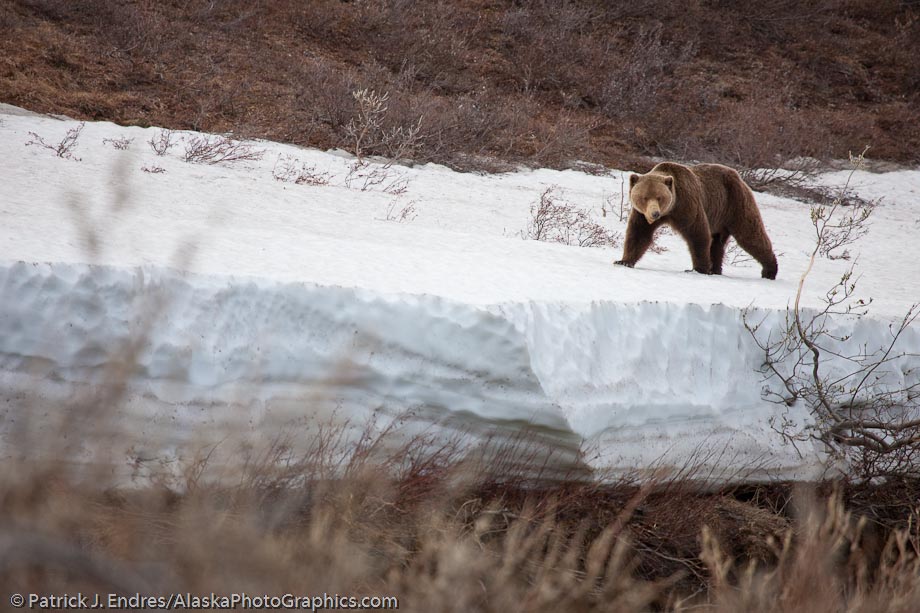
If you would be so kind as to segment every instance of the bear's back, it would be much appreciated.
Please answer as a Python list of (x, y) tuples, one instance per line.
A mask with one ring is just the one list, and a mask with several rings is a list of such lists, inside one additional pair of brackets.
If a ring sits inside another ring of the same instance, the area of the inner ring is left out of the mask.
[(720, 164), (700, 164), (692, 167), (693, 172), (697, 175), (703, 187), (705, 198), (704, 204), (713, 232), (718, 232), (742, 222), (749, 217), (752, 211), (756, 212), (756, 204), (751, 191), (736, 170)]

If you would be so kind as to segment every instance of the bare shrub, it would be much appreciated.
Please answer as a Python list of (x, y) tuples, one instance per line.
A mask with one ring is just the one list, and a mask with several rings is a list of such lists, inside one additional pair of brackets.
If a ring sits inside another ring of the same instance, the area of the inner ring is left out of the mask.
[(800, 187), (806, 184), (816, 173), (820, 168), (820, 162), (812, 158), (798, 158), (784, 161), (777, 159), (777, 168), (759, 168), (743, 167), (739, 169), (739, 174), (748, 185), (754, 189), (763, 189), (776, 186), (791, 187)]
[(299, 185), (324, 186), (329, 184), (331, 177), (329, 173), (325, 172), (318, 172), (315, 167), (300, 161), (294, 156), (281, 154), (276, 161), (272, 171), (274, 179), (281, 182), (290, 182)]
[(525, 240), (533, 240), (553, 242), (582, 247), (617, 247), (620, 243), (619, 234), (608, 230), (591, 219), (589, 213), (558, 197), (558, 186), (550, 186), (541, 194), (539, 203), (530, 208), (531, 218), (526, 229), (520, 233)]
[[(777, 334), (762, 335), (761, 323), (750, 321), (750, 313), (745, 311), (745, 325), (764, 356), (762, 371), (766, 381), (782, 384), (778, 392), (767, 387), (765, 394), (774, 402), (790, 405), (803, 402), (815, 419), (814, 425), (805, 426), (783, 417), (774, 427), (792, 442), (813, 439), (822, 442), (835, 458), (846, 460), (863, 478), (914, 473), (920, 460), (920, 381), (912, 370), (904, 366), (906, 360), (920, 356), (899, 349), (899, 341), (920, 314), (920, 304), (912, 305), (900, 320), (890, 324), (890, 337), (877, 347), (851, 342), (850, 336), (836, 332), (835, 320), (852, 321), (866, 315), (872, 301), (856, 297), (855, 263), (825, 295), (822, 308), (813, 311), (802, 308), (800, 302), (807, 279), (819, 255), (833, 259), (850, 258), (846, 248), (865, 234), (872, 205), (845, 209), (842, 205), (849, 183), (849, 178), (839, 197), (829, 206), (817, 204), (811, 208), (811, 220), (815, 230), (815, 244), (808, 264), (799, 281), (794, 304), (788, 309), (784, 328)], [(861, 154), (853, 159), (855, 172), (864, 159)]]
[[(317, 58), (308, 60), (294, 67), (296, 79), (297, 97), (308, 108), (311, 122), (327, 128), (333, 132), (344, 131), (345, 126), (354, 118), (353, 111), (355, 104), (353, 93), (358, 85), (358, 78), (353, 68)], [(343, 141), (342, 146), (350, 146)]]
[(375, 19), (387, 26), (380, 28), (380, 35), (376, 47), (387, 65), (399, 67), (399, 71), (417, 83), (425, 83), (430, 91), (450, 94), (466, 91), (469, 86), (469, 63), (476, 60), (475, 49), (477, 37), (484, 30), (484, 23), (467, 9), (447, 0), (434, 0), (423, 3), (412, 3), (399, 1), (383, 3), (381, 13), (377, 17), (365, 12), (364, 19)]
[(104, 39), (110, 51), (133, 52), (141, 52), (149, 56), (161, 53), (172, 46), (170, 39), (175, 37), (165, 36), (166, 20), (157, 10), (157, 3), (146, 0), (130, 3), (115, 3), (92, 0), (63, 1), (59, 0), (27, 0), (26, 4), (36, 11), (54, 20), (70, 21), (86, 26), (95, 26)]
[(567, 168), (590, 144), (590, 132), (592, 124), (578, 118), (576, 114), (564, 109), (544, 114), (537, 99), (529, 94), (504, 105), (494, 93), (487, 92), (464, 98), (456, 105), (432, 106), (425, 115), (423, 151), (427, 154), (425, 158), (441, 162), (461, 171), (476, 170), (490, 172), (511, 172), (523, 164), (538, 164)]
[(680, 79), (675, 73), (677, 67), (689, 61), (697, 52), (692, 42), (686, 42), (682, 45), (663, 41), (661, 26), (653, 26), (630, 37), (629, 45), (617, 62), (606, 71), (598, 97), (605, 114), (613, 118), (658, 117), (660, 107), (669, 100), (666, 95)]
[(211, 165), (218, 164), (230, 164), (248, 161), (257, 161), (262, 158), (264, 151), (241, 141), (237, 141), (223, 135), (210, 135), (203, 134), (189, 137), (185, 145), (184, 159), (186, 162), (207, 164)]
[(608, 66), (602, 61), (609, 58), (609, 44), (607, 48), (607, 57), (598, 57), (598, 50), (604, 48), (596, 45), (595, 29), (599, 12), (596, 8), (573, 2), (549, 2), (545, 0), (538, 0), (530, 3), (513, 6), (502, 18), (502, 32), (515, 43), (508, 49), (514, 66), (514, 75), (523, 91), (566, 88), (575, 84), (583, 74), (586, 65)]
[(166, 51), (170, 50), (178, 44), (176, 37), (165, 35), (169, 28), (168, 19), (161, 11), (156, 3), (143, 0), (134, 5), (129, 4), (113, 6), (119, 13), (113, 21), (113, 27), (107, 28), (107, 32), (112, 36), (115, 42), (124, 53), (139, 53), (142, 57), (153, 58), (161, 57)]
[(403, 195), (408, 191), (409, 179), (404, 176), (399, 176), (384, 184), (381, 190), (385, 193), (397, 196)]
[(27, 146), (38, 146), (53, 151), (59, 158), (81, 161), (81, 158), (76, 157), (73, 153), (85, 124), (82, 122), (76, 126), (67, 130), (66, 134), (60, 142), (56, 143), (49, 143), (36, 133), (30, 131), (31, 140), (26, 143)]
[(471, 95), (462, 97), (454, 103), (436, 98), (423, 99), (427, 127), (426, 158), (441, 161), (448, 161), (453, 168), (460, 170), (470, 170), (484, 168), (491, 170), (485, 162), (488, 157), (501, 157), (495, 153), (501, 148), (513, 147), (512, 141), (507, 138), (505, 130), (509, 124), (505, 121), (510, 109), (496, 108), (490, 113), (494, 101), (485, 99), (487, 95), (477, 96)]
[(374, 165), (362, 160), (357, 160), (349, 166), (348, 171), (343, 180), (344, 186), (350, 189), (357, 189), (361, 191), (379, 191), (397, 196), (405, 193), (408, 189), (409, 181), (405, 174), (394, 169), (389, 164), (381, 165)]
[(346, 134), (352, 141), (354, 154), (359, 161), (363, 160), (364, 149), (370, 139), (377, 135), (381, 128), (387, 109), (387, 102), (389, 94), (385, 93), (381, 94), (369, 89), (361, 89), (352, 93), (356, 106), (356, 116), (351, 119), (345, 127)]
[[(849, 206), (844, 206), (843, 198), (837, 198), (829, 206), (820, 204), (812, 207), (811, 211), (812, 221), (815, 228), (819, 254), (832, 260), (839, 259), (849, 260), (851, 256), (846, 247), (853, 244), (865, 235), (869, 229), (867, 222), (874, 210), (877, 202), (873, 201), (857, 200)], [(858, 159), (861, 164), (862, 155)]]
[(782, 96), (770, 96), (753, 103), (736, 103), (725, 105), (721, 120), (712, 124), (701, 140), (700, 148), (693, 152), (696, 157), (725, 163), (737, 168), (745, 182), (754, 189), (801, 187), (814, 177), (827, 153), (820, 143), (827, 141), (804, 112), (795, 109), (790, 101)]
[(410, 201), (402, 205), (397, 198), (389, 204), (385, 219), (387, 221), (392, 221), (400, 223), (412, 221), (417, 217), (416, 202)]
[(168, 150), (177, 144), (177, 139), (174, 131), (166, 129), (159, 129), (148, 141), (148, 143), (157, 156), (165, 156)]
[(392, 126), (383, 130), (380, 139), (379, 147), (383, 153), (391, 162), (413, 156), (421, 145), (423, 140), (421, 135), (423, 116), (419, 116), (414, 124)]
[(105, 138), (102, 142), (109, 145), (118, 150), (127, 150), (132, 142), (134, 141), (134, 138), (120, 137), (115, 138)]
[(356, 113), (345, 126), (345, 134), (351, 142), (352, 151), (360, 163), (367, 153), (377, 153), (387, 157), (392, 165), (394, 161), (412, 156), (424, 140), (421, 134), (423, 117), (419, 116), (407, 123), (393, 123), (389, 120), (390, 110), (389, 93), (379, 93), (370, 89), (361, 89), (352, 93), (356, 106)]

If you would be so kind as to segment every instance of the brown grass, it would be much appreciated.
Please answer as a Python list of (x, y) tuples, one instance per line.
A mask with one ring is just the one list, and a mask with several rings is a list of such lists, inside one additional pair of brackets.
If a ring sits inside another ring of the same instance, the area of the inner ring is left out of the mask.
[[(803, 4), (785, 0), (675, 4), (658, 0), (623, 3), (472, 0), (418, 3), (386, 0), (249, 3), (242, 0), (114, 3), (101, 0), (14, 0), (0, 5), (0, 100), (39, 111), (63, 113), (79, 118), (237, 134), (321, 147), (350, 147), (348, 127), (360, 111), (352, 93), (366, 88), (389, 96), (379, 135), (417, 133), (406, 156), (465, 169), (505, 170), (508, 162), (561, 167), (582, 160), (631, 169), (647, 169), (650, 155), (720, 161), (742, 168), (774, 166), (796, 156), (840, 157), (871, 143), (873, 157), (906, 163), (920, 161), (920, 75), (914, 64), (920, 48), (920, 10), (913, 2), (834, 0)], [(393, 139), (381, 138), (366, 153), (393, 156)]]
[(179, 480), (168, 474), (144, 487), (101, 488), (93, 469), (62, 462), (8, 461), (0, 481), (0, 581), (4, 594), (101, 593), (164, 595), (172, 592), (381, 596), (397, 596), (400, 610), (499, 611), (687, 610), (700, 607), (716, 611), (914, 611), (920, 604), (920, 534), (917, 529), (919, 482), (905, 481), (878, 486), (827, 483), (809, 487), (786, 484), (742, 486), (703, 492), (689, 482), (654, 478), (642, 484), (623, 482), (605, 485), (591, 480), (548, 481), (514, 468), (536, 454), (536, 440), (525, 437), (486, 456), (466, 455), (451, 441), (437, 445), (423, 436), (393, 447), (370, 429), (348, 445), (341, 429), (314, 430), (305, 452), (294, 453), (290, 441), (279, 439), (261, 450), (249, 449), (233, 472), (213, 464), (211, 449), (185, 462)]

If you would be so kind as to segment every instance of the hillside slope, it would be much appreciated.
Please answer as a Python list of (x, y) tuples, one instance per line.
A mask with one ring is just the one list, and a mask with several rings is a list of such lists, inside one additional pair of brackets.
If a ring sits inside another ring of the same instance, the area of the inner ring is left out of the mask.
[(355, 146), (347, 128), (358, 112), (352, 93), (366, 88), (390, 95), (379, 127), (363, 145), (370, 152), (449, 164), (457, 168), (508, 168), (508, 162), (561, 168), (579, 159), (632, 170), (648, 165), (648, 156), (714, 160), (740, 167), (770, 167), (793, 156), (843, 157), (870, 144), (872, 158), (916, 164), (920, 147), (920, 9), (916, 2), (855, 0), (711, 2), (599, 2), (591, 0), (520, 2), (489, 0), (414, 3), (394, 0), (284, 2), (194, 1), (14, 0), (0, 5), (0, 100), (39, 111), (124, 124), (235, 133), (321, 148)]

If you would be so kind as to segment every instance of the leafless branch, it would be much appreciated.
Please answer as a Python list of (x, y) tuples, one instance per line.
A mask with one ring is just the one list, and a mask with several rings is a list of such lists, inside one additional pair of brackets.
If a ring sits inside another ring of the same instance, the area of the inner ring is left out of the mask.
[(804, 401), (815, 420), (814, 425), (806, 429), (784, 418), (777, 427), (790, 441), (812, 438), (822, 441), (833, 455), (847, 458), (864, 477), (898, 474), (916, 470), (920, 455), (920, 381), (911, 381), (912, 372), (900, 366), (918, 355), (899, 351), (899, 342), (920, 314), (920, 304), (913, 304), (901, 319), (891, 325), (889, 338), (880, 346), (853, 345), (852, 335), (833, 331), (832, 318), (859, 318), (867, 314), (872, 301), (856, 297), (855, 260), (823, 298), (823, 308), (807, 311), (800, 304), (806, 282), (819, 255), (833, 259), (849, 258), (846, 248), (865, 235), (873, 205), (858, 202), (840, 213), (851, 178), (862, 162), (865, 152), (853, 158), (853, 169), (839, 195), (831, 204), (812, 206), (811, 218), (815, 231), (815, 243), (806, 268), (799, 279), (794, 304), (787, 312), (784, 326), (763, 336), (763, 321), (753, 322), (749, 310), (745, 312), (745, 325), (764, 356), (761, 371), (767, 381), (779, 381), (782, 386), (782, 393), (765, 388), (765, 398), (788, 405)]
[(175, 145), (174, 137), (175, 133), (171, 130), (165, 129), (161, 129), (149, 139), (148, 143), (154, 151), (156, 155), (161, 156), (165, 155), (171, 147)]
[(257, 149), (246, 143), (234, 140), (226, 136), (201, 134), (197, 136), (192, 136), (186, 143), (184, 158), (186, 162), (210, 164), (229, 164), (247, 161), (259, 161), (262, 157), (265, 150)]
[(583, 247), (615, 247), (619, 245), (619, 235), (605, 228), (593, 220), (587, 212), (560, 198), (557, 194), (558, 188), (552, 185), (544, 190), (538, 203), (531, 207), (531, 218), (526, 229), (520, 233), (523, 239), (553, 242)]
[(36, 133), (30, 131), (29, 135), (33, 138), (25, 144), (28, 146), (38, 146), (52, 151), (59, 157), (65, 159), (70, 159), (76, 161), (81, 161), (81, 158), (76, 157), (73, 153), (85, 124), (82, 122), (75, 127), (68, 129), (63, 139), (55, 144), (49, 143)]
[(328, 185), (330, 181), (330, 174), (326, 172), (317, 171), (315, 167), (299, 161), (293, 156), (281, 154), (276, 161), (272, 171), (274, 179), (281, 182), (291, 182), (297, 185), (302, 185), (321, 186)]
[(116, 138), (106, 138), (102, 140), (103, 144), (107, 144), (118, 150), (127, 150), (134, 139), (125, 137), (118, 137)]

